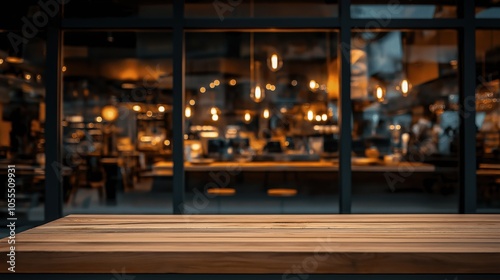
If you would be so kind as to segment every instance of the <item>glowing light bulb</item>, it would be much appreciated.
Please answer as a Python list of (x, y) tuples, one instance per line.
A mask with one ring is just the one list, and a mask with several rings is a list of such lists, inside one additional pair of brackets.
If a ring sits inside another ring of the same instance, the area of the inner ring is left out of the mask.
[(278, 54), (279, 53), (274, 52), (272, 53), (271, 53), (268, 59), (268, 66), (270, 70), (274, 72), (279, 70), (282, 66), (282, 60)]
[(401, 87), (401, 93), (405, 96), (407, 96), (411, 88), (411, 85), (407, 79), (403, 79), (401, 82), (400, 89)]
[(315, 89), (317, 84), (315, 80), (311, 80), (309, 84), (310, 89), (313, 90)]
[(193, 99), (192, 98), (189, 102), (190, 105), (193, 106), (196, 104), (195, 100)]
[(215, 83), (211, 82), (209, 85), (210, 88), (215, 88)]
[(100, 122), (98, 123), (102, 122), (103, 118), (102, 120), (102, 117), (98, 116), (97, 118), (96, 116), (96, 122)]
[(314, 114), (312, 110), (309, 110), (307, 113), (307, 118), (310, 122), (311, 121), (314, 119)]
[(267, 109), (266, 108), (263, 112), (263, 116), (266, 120), (267, 119), (270, 117), (270, 111)]
[(218, 113), (218, 111), (216, 107), (212, 107), (210, 111), (211, 114), (214, 115)]
[(376, 89), (375, 95), (376, 99), (380, 102), (384, 101), (385, 97), (385, 93), (383, 88), (381, 86), (377, 86)]
[(322, 120), (323, 121), (327, 121), (327, 114), (322, 114), (321, 118)]
[(263, 89), (258, 85), (257, 85), (253, 91), (252, 91), (250, 96), (253, 101), (257, 103), (258, 103), (262, 102), (265, 96), (265, 93)]
[(220, 81), (218, 80), (214, 80), (214, 82), (213, 82), (215, 86), (219, 86), (220, 85)]
[(200, 87), (200, 90), (198, 90), (202, 93), (205, 93), (206, 92), (206, 88), (204, 87)]
[(158, 107), (158, 111), (161, 112), (165, 112), (165, 107), (161, 105)]
[(186, 118), (190, 118), (192, 115), (192, 111), (191, 107), (187, 106), (185, 109), (185, 116)]
[(248, 113), (245, 113), (244, 118), (245, 122), (250, 122), (251, 121), (251, 117), (250, 113), (246, 112)]
[(234, 79), (231, 79), (229, 83), (231, 86), (235, 86), (237, 83), (238, 82)]
[(139, 112), (141, 109), (142, 108), (138, 105), (134, 105), (133, 108), (134, 111)]
[(315, 120), (319, 122), (320, 120), (321, 122), (321, 116), (320, 115), (316, 115), (315, 118)]
[(212, 120), (214, 121), (218, 121), (219, 118), (217, 114), (213, 114), (212, 116)]

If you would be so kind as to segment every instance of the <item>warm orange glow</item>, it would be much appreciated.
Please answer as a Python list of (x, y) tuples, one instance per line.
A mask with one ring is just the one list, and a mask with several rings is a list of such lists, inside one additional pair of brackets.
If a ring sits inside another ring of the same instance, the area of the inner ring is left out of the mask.
[(270, 117), (270, 111), (267, 109), (266, 108), (263, 112), (263, 116), (266, 120), (267, 119)]
[(107, 121), (115, 121), (118, 116), (118, 110), (115, 106), (109, 105), (102, 107), (102, 113), (101, 111), (102, 117), (103, 119)]
[(245, 113), (244, 118), (245, 122), (250, 122), (251, 121), (251, 117), (250, 113), (246, 112), (248, 113)]

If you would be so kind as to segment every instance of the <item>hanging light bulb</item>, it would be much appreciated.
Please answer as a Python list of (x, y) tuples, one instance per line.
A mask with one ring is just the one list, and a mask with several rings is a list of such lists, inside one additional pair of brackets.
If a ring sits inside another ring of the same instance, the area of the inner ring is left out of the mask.
[(324, 121), (327, 121), (327, 117), (328, 119), (327, 114), (322, 114), (321, 118), (323, 122)]
[(282, 59), (276, 51), (274, 51), (270, 53), (270, 54), (267, 61), (269, 69), (274, 72), (278, 71), (282, 67), (283, 63)]
[(402, 80), (399, 86), (399, 90), (401, 91), (402, 95), (406, 97), (409, 93), (411, 89), (412, 86), (410, 82), (406, 78)]
[(307, 118), (310, 122), (311, 121), (314, 119), (314, 114), (312, 110), (308, 110), (307, 114)]
[(251, 92), (250, 96), (253, 101), (257, 103), (259, 103), (263, 101), (265, 97), (265, 92), (263, 88), (262, 89), (260, 85), (257, 85)]
[(248, 123), (251, 121), (251, 117), (250, 113), (246, 112), (244, 116), (244, 120), (247, 124)]
[(266, 108), (263, 112), (263, 116), (266, 120), (267, 119), (270, 117), (270, 111), (267, 109)]
[(375, 99), (376, 97), (377, 101), (382, 102), (385, 100), (385, 91), (383, 87), (379, 86), (377, 86), (375, 90)]
[(315, 80), (312, 80), (309, 82), (309, 86), (311, 90), (317, 89), (316, 88), (316, 86), (317, 84)]
[(210, 111), (211, 114), (213, 115), (218, 114), (218, 110), (219, 111), (217, 107), (212, 107)]
[(219, 118), (217, 114), (213, 114), (212, 116), (212, 120), (214, 121), (218, 121)]
[(187, 106), (185, 109), (185, 116), (186, 118), (190, 118), (192, 115), (192, 110), (190, 106)]

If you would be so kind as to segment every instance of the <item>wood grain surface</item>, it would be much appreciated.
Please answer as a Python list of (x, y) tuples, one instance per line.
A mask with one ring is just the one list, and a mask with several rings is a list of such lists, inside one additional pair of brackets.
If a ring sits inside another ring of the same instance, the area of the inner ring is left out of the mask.
[[(16, 235), (16, 273), (110, 273), (125, 268), (128, 273), (248, 273), (283, 274), (286, 279), (302, 274), (331, 273), (361, 274), (374, 273), (386, 274), (399, 273), (418, 273), (427, 274), (450, 273), (500, 273), (500, 215), (71, 215)], [(7, 257), (4, 249), (0, 255), (1, 273), (7, 273)], [(7, 239), (1, 239), (2, 248), (7, 248)]]

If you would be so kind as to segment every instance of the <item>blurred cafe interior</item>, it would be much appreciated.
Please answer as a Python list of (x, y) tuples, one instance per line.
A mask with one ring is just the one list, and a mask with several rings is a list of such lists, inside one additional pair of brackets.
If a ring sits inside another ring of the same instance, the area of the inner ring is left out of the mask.
[[(476, 1), (475, 21), (489, 23), (491, 27), (473, 29), (475, 37), (473, 64), (462, 49), (471, 39), (463, 36), (461, 1), (403, 1), (395, 8), (382, 1), (351, 0), (350, 11), (340, 11), (338, 1), (222, 1), (220, 7), (209, 1), (130, 0), (117, 1), (73, 0), (60, 7), (59, 13), (42, 26), (39, 12), (46, 11), (33, 0), (14, 5), (9, 18), (0, 30), (0, 176), (6, 181), (6, 165), (15, 164), (17, 175), (18, 212), (28, 221), (43, 221), (49, 185), (47, 173), (58, 170), (60, 202), (64, 215), (72, 213), (173, 213), (180, 198), (184, 213), (202, 214), (211, 213), (339, 213), (339, 200), (349, 191), (349, 207), (352, 213), (459, 213), (463, 180), (460, 167), (465, 159), (460, 144), (469, 134), (460, 133), (461, 123), (470, 111), (475, 119), (476, 164), (472, 166), (477, 183), (473, 187), (477, 212), (500, 212), (500, 5), (499, 1)], [(464, 79), (474, 82), (473, 102), (461, 104)], [(36, 33), (18, 44), (13, 38), (21, 38), (25, 22), (34, 22)], [(59, 149), (61, 162), (47, 162), (49, 150)], [(342, 153), (350, 158), (350, 166), (344, 167), (339, 159)], [(54, 50), (48, 46), (55, 46), (61, 63), (54, 69)], [(60, 123), (45, 122), (52, 113), (60, 117)], [(350, 89), (343, 78), (343, 69), (350, 71)], [(6, 209), (6, 191), (4, 187), (0, 206)], [(62, 35), (55, 39), (50, 34), (55, 30)], [(84, 7), (98, 5), (92, 12)], [(372, 20), (380, 25), (364, 25)]]

